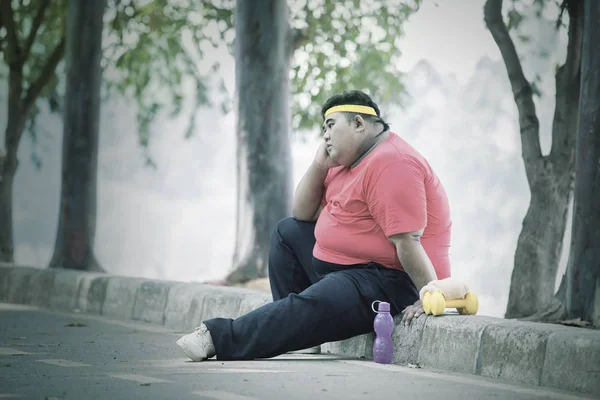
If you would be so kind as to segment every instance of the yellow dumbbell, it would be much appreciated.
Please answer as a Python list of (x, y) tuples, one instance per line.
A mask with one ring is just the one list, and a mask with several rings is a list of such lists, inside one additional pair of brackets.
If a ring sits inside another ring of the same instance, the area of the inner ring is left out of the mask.
[(463, 298), (446, 300), (444, 296), (441, 292), (425, 292), (423, 295), (423, 307), (426, 314), (432, 314), (435, 316), (443, 314), (446, 308), (456, 308), (459, 314), (466, 315), (473, 315), (477, 313), (478, 309), (478, 300), (477, 295), (473, 292), (467, 292)]

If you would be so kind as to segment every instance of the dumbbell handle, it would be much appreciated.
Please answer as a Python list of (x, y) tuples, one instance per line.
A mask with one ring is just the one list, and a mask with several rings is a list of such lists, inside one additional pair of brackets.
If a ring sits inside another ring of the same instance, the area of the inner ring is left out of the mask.
[(453, 299), (449, 300), (445, 300), (445, 307), (448, 308), (458, 308), (466, 306), (466, 300), (464, 299)]

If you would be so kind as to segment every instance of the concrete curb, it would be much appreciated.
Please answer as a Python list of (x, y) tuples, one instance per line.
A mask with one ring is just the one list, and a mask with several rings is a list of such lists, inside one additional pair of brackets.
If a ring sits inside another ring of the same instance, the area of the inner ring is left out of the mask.
[[(395, 345), (394, 364), (415, 364), (429, 368), (477, 375), (536, 386), (542, 386), (600, 396), (600, 331), (479, 316), (462, 316), (450, 314), (438, 317), (422, 316), (409, 327), (402, 326), (397, 315), (393, 339)], [(66, 270), (41, 269), (0, 264), (0, 302), (32, 305), (61, 311), (97, 314), (124, 320), (135, 320), (162, 325), (170, 329), (188, 331), (205, 319), (218, 316), (236, 318), (273, 300), (266, 293), (248, 289), (169, 281), (163, 281)], [(374, 333), (342, 341), (322, 345), (322, 352), (371, 359)]]

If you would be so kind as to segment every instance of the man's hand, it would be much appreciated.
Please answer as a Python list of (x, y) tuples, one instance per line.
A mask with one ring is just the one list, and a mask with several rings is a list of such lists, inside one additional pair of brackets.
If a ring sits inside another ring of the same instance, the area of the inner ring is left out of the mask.
[(327, 150), (327, 142), (322, 142), (318, 149), (313, 162), (316, 166), (324, 170), (328, 170), (335, 167), (340, 165), (332, 159), (329, 154)]
[(407, 307), (402, 311), (403, 316), (401, 322), (404, 326), (408, 326), (413, 318), (418, 318), (422, 314), (424, 314), (424, 310), (423, 305), (421, 300), (419, 298), (414, 304)]

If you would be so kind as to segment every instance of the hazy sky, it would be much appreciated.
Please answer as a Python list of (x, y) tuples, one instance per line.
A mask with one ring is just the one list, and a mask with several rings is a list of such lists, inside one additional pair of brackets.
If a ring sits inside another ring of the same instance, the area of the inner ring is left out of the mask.
[(482, 56), (486, 55), (493, 59), (500, 59), (500, 54), (490, 34), (485, 27), (483, 19), (483, 10), (484, 0), (425, 0), (420, 10), (406, 24), (405, 37), (401, 43), (403, 55), (401, 63), (402, 67), (408, 70), (421, 59), (426, 59), (432, 63), (437, 70), (444, 74), (454, 74), (459, 81), (464, 82), (472, 75), (476, 63)]

